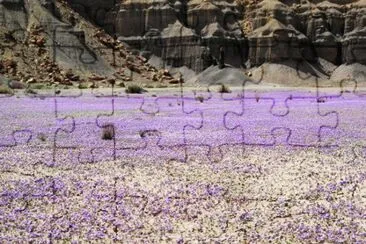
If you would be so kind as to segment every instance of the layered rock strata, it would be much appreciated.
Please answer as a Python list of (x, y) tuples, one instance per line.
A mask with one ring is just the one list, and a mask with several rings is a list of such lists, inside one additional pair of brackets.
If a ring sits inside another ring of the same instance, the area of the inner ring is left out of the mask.
[(210, 0), (206, 1), (196, 0), (158, 0), (96, 1), (68, 0), (73, 6), (92, 18), (107, 30), (134, 48), (143, 50), (146, 55), (153, 54), (162, 58), (165, 64), (176, 66), (187, 66), (199, 72), (219, 60), (219, 51), (222, 46), (225, 51), (225, 62), (236, 67), (255, 66), (268, 62), (279, 62), (287, 60), (317, 62), (319, 57), (336, 65), (355, 63), (366, 64), (366, 0), (316, 0), (312, 1), (304, 0), (260, 0), (256, 1), (236, 0)]
[(201, 71), (218, 61), (220, 47), (224, 48), (227, 55), (227, 63), (238, 67), (243, 66), (246, 59), (246, 40), (241, 30), (240, 25), (238, 20), (242, 18), (240, 9), (235, 2), (220, 1), (208, 2), (207, 1), (171, 2), (167, 0), (162, 0), (158, 1), (127, 1), (117, 5), (113, 10), (108, 13), (107, 23), (115, 26), (115, 34), (121, 40), (136, 48), (163, 58), (164, 64), (170, 65), (174, 67), (186, 66), (196, 71)]

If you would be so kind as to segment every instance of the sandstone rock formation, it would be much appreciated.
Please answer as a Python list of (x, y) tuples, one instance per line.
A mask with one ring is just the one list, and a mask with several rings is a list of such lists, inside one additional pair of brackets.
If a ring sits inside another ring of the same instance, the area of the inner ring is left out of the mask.
[[(123, 81), (133, 80), (133, 74), (141, 80), (171, 83), (176, 82), (168, 75), (159, 76), (159, 71), (152, 66), (157, 62), (162, 70), (179, 68), (194, 70), (198, 73), (219, 62), (220, 50), (224, 52), (226, 67), (231, 66), (236, 68), (260, 66), (265, 63), (290, 63), (295, 64), (302, 62), (317, 65), (325, 62), (335, 66), (357, 63), (366, 64), (366, 0), (166, 0), (34, 0), (0, 0), (0, 8), (1, 70), (23, 80), (37, 80), (43, 77), (52, 77), (45, 80), (59, 80), (63, 70), (76, 69), (83, 81), (83, 73), (94, 73), (100, 76), (112, 76)], [(35, 60), (40, 67), (46, 67), (47, 75), (30, 68)], [(22, 69), (28, 69), (27, 73), (21, 72)]]
[[(254, 34), (249, 36), (250, 49), (255, 49), (250, 51), (249, 61), (253, 65), (258, 65), (264, 62), (276, 62), (279, 60), (278, 56), (268, 57), (268, 52), (274, 49), (273, 46), (278, 44), (278, 38), (273, 38), (267, 46), (253, 43), (255, 42), (251, 39), (264, 41), (268, 37), (266, 33), (271, 32), (271, 26), (274, 20), (281, 22), (276, 29), (282, 29), (282, 34), (274, 36), (283, 36), (282, 46), (287, 43), (289, 47), (276, 51), (281, 53), (283, 59), (295, 59), (299, 60), (303, 59), (308, 61), (315, 62), (317, 58), (322, 58), (334, 64), (339, 65), (343, 63), (352, 63), (357, 62), (365, 64), (365, 54), (366, 45), (364, 39), (365, 19), (365, 1), (290, 1), (264, 0), (248, 10), (246, 17), (251, 19), (253, 23)], [(290, 28), (294, 31), (297, 41), (301, 45), (289, 45), (294, 41), (293, 37), (290, 42), (284, 33), (289, 32)], [(285, 54), (292, 53), (291, 57)], [(258, 38), (261, 34), (262, 38)]]
[[(175, 1), (169, 0), (124, 0), (115, 4), (109, 3), (110, 11), (106, 12), (104, 20), (97, 19), (105, 24), (106, 29), (134, 48), (162, 57), (164, 62), (177, 66), (184, 65), (200, 72), (218, 59), (220, 47), (224, 47), (227, 59), (227, 63), (236, 67), (243, 67), (248, 60), (247, 65), (252, 66), (260, 65), (265, 62), (280, 62), (286, 60), (317, 62), (318, 57), (324, 59), (334, 64), (339, 65), (343, 63), (366, 63), (366, 43), (365, 39), (366, 17), (366, 2), (362, 0), (316, 0), (312, 1), (302, 0), (236, 0), (180, 0)], [(94, 6), (100, 5), (103, 10), (107, 1), (92, 1)], [(69, 0), (73, 5), (77, 4), (78, 0)]]
[(119, 39), (127, 43), (133, 47), (155, 55), (162, 57), (165, 63), (174, 67), (186, 66), (196, 71), (201, 71), (213, 64), (218, 57), (218, 50), (222, 46), (228, 54), (227, 62), (238, 67), (243, 66), (245, 59), (246, 41), (242, 32), (238, 21), (241, 17), (241, 12), (234, 1), (180, 1), (178, 0), (174, 2), (166, 0), (152, 1), (123, 1), (107, 14), (106, 22), (110, 25), (114, 25), (114, 30)]

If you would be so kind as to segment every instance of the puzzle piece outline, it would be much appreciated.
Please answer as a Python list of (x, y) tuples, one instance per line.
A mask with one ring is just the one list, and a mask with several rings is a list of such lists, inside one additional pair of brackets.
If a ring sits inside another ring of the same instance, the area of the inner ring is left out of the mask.
[[(359, 83), (356, 79), (352, 78), (345, 78), (339, 81), (339, 92), (338, 94), (328, 95), (323, 95), (318, 98), (325, 101), (336, 99), (336, 100), (345, 98), (344, 97), (347, 92), (345, 84), (350, 82), (353, 83), (353, 87), (349, 94), (351, 94), (357, 98), (364, 100), (366, 102), (366, 92), (360, 93), (358, 83)], [(362, 146), (359, 142), (358, 144), (354, 146), (351, 150), (353, 155), (353, 158), (348, 161), (348, 163), (354, 162), (356, 159), (362, 157), (366, 158), (366, 154), (364, 151), (363, 156), (359, 156), (357, 152), (356, 151), (357, 149), (361, 149), (366, 152), (366, 145)], [(341, 145), (337, 143), (329, 145), (332, 147), (340, 148), (344, 148), (344, 145)], [(344, 119), (344, 115), (343, 117), (339, 119), (337, 127), (337, 128), (342, 126), (341, 125)], [(359, 72), (366, 76), (366, 72), (363, 71)], [(321, 109), (322, 105), (320, 103), (319, 105), (319, 109)]]

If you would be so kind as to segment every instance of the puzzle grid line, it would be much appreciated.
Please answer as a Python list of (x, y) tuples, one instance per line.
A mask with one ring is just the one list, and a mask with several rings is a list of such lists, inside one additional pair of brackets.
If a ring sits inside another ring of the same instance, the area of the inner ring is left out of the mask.
[[(135, 238), (139, 235), (135, 231), (139, 229), (141, 221), (148, 215), (161, 216), (151, 207), (157, 205), (162, 207), (161, 218), (166, 218), (170, 214), (178, 213), (173, 207), (174, 203), (182, 201), (185, 206), (196, 208), (208, 201), (214, 205), (211, 210), (222, 201), (232, 202), (246, 210), (249, 201), (259, 202), (269, 200), (260, 198), (236, 198), (232, 196), (227, 196), (228, 189), (220, 190), (209, 184), (203, 193), (199, 191), (199, 186), (193, 190), (195, 194), (181, 195), (177, 192), (169, 191), (162, 195), (144, 192), (144, 189), (136, 191), (127, 188), (124, 179), (114, 178), (112, 182), (106, 180), (88, 181), (83, 182), (79, 179), (63, 179), (58, 176), (37, 176), (26, 173), (33, 178), (20, 181), (9, 181), (14, 191), (4, 192), (1, 198), (3, 202), (12, 201), (11, 208), (20, 216), (24, 215), (29, 220), (25, 225), (21, 220), (19, 225), (11, 222), (12, 228), (32, 225), (32, 218), (41, 216), (30, 206), (36, 202), (51, 203), (54, 207), (47, 223), (46, 236), (30, 236), (34, 240), (50, 242), (64, 238), (63, 234), (75, 232), (71, 218), (77, 216), (84, 221), (94, 218), (95, 226), (89, 228), (87, 239), (99, 240), (89, 233), (96, 233), (97, 227), (100, 223), (107, 223), (113, 226), (113, 233), (108, 233), (110, 238), (121, 241), (122, 233), (134, 234)], [(117, 106), (122, 99), (140, 99), (141, 103), (136, 109), (147, 116), (157, 116), (165, 109), (159, 107), (159, 100), (174, 100), (186, 101), (187, 107), (190, 102), (195, 102), (199, 95), (190, 93), (186, 94), (181, 86), (181, 96), (164, 96), (155, 98), (120, 95), (114, 95), (113, 88), (110, 94), (91, 93), (95, 98), (110, 104), (108, 111), (95, 115), (92, 123), (98, 128), (103, 127), (102, 120), (118, 114)], [(57, 145), (59, 133), (70, 134), (85, 123), (74, 117), (63, 112), (62, 100), (73, 100), (77, 103), (87, 95), (81, 90), (75, 95), (56, 94), (56, 87), (53, 93), (38, 96), (31, 96), (27, 93), (28, 98), (38, 101), (48, 102), (55, 108), (51, 111), (55, 121), (64, 125), (55, 128), (51, 149), (53, 153), (53, 161), (57, 160), (57, 150), (63, 151), (63, 147)], [(279, 118), (288, 116), (293, 109), (290, 102), (297, 99), (314, 100), (322, 99), (331, 100), (341, 99), (343, 92), (343, 85), (347, 80), (341, 82), (339, 94), (326, 95), (317, 93), (312, 96), (293, 96), (289, 94), (279, 100), (276, 96), (260, 97), (259, 103), (266, 102), (270, 105), (266, 111), (269, 117)], [(208, 96), (203, 98), (205, 104), (215, 101), (215, 96), (220, 96), (222, 100), (231, 103), (241, 102), (242, 106), (238, 111), (225, 111), (225, 113), (248, 114), (245, 105), (252, 102), (257, 103), (256, 98), (248, 93), (245, 85), (254, 82), (244, 81), (239, 97), (227, 98), (225, 94), (217, 94), (210, 92)], [(88, 199), (88, 207), (94, 210), (84, 215), (77, 215), (71, 212), (68, 204), (61, 204), (52, 200), (59, 198), (65, 200), (76, 196)], [(17, 142), (17, 135), (29, 132), (30, 139), (25, 141), (27, 147), (35, 137), (36, 129), (11, 131), (14, 142), (10, 147), (23, 146)], [(334, 108), (328, 109), (323, 107), (321, 103), (317, 103), (315, 114), (319, 116), (338, 111)], [(14, 237), (6, 233), (0, 239), (7, 241), (30, 241), (23, 237)], [(348, 182), (344, 183), (345, 187), (349, 184), (364, 182), (365, 178), (363, 174), (357, 175)], [(95, 153), (98, 149), (90, 151), (91, 157), (90, 163), (98, 162)], [(150, 130), (146, 133), (151, 133), (161, 141), (162, 133)], [(240, 216), (240, 221), (247, 221), (251, 213), (245, 211), (245, 215)], [(118, 218), (131, 224), (125, 227), (113, 219)], [(233, 128), (226, 124), (226, 116), (223, 116), (221, 126), (229, 127), (228, 132)], [(337, 128), (345, 118), (337, 113)], [(204, 128), (207, 117), (202, 116), (200, 131)], [(285, 141), (286, 144), (290, 143), (291, 129), (287, 128), (288, 135)], [(145, 149), (150, 145), (146, 141), (141, 148), (131, 148), (134, 150)], [(262, 67), (262, 77), (253, 83), (261, 84), (265, 72)], [(276, 109), (277, 105), (284, 105), (285, 109), (278, 113)], [(300, 196), (290, 201), (307, 200), (306, 196)], [(76, 162), (85, 163), (80, 152)], [(210, 161), (214, 161), (210, 151), (205, 154)], [(160, 186), (165, 189), (172, 183), (168, 181)], [(170, 221), (163, 222), (163, 226), (169, 230)], [(270, 133), (272, 138), (275, 133), (280, 127), (275, 127)], [(238, 146), (249, 147), (250, 143), (246, 144), (244, 140)], [(312, 146), (327, 149), (329, 145), (316, 145)], [(224, 153), (219, 147), (219, 160)], [(147, 107), (152, 103), (154, 108), (151, 112)], [(213, 151), (217, 147), (208, 144), (209, 148)], [(360, 219), (352, 215), (352, 222)], [(182, 217), (188, 218), (192, 215), (188, 213)], [(256, 146), (272, 146), (271, 143)], [(184, 112), (183, 105), (177, 110)], [(56, 163), (52, 162), (48, 165), (54, 167)], [(137, 213), (136, 219), (132, 219), (132, 215)], [(268, 199), (274, 203), (278, 199)], [(106, 204), (106, 200), (110, 201), (110, 207)], [(352, 94), (359, 95), (355, 89)], [(115, 146), (112, 153), (117, 151), (116, 144)], [(202, 142), (201, 147), (208, 146)], [(5, 101), (12, 97), (4, 97)], [(180, 134), (184, 137), (184, 129)], [(320, 136), (316, 131), (313, 135)], [(243, 134), (239, 128), (238, 134)], [(358, 83), (354, 81), (356, 89)], [(0, 116), (4, 116), (1, 109)], [(310, 74), (305, 80), (310, 79)], [(189, 238), (184, 241), (194, 240)], [(114, 144), (116, 138), (112, 138)], [(183, 145), (182, 149), (189, 145)], [(311, 145), (303, 145), (310, 148)], [(357, 153), (353, 151), (355, 158)], [(102, 216), (97, 214), (106, 213)]]
[[(267, 112), (269, 116), (284, 118), (292, 112), (291, 107), (288, 103), (295, 100), (306, 100), (313, 101), (317, 107), (317, 112), (320, 117), (325, 117), (329, 115), (336, 115), (336, 122), (334, 126), (320, 124), (316, 135), (318, 139), (317, 143), (313, 144), (301, 144), (291, 143), (292, 129), (284, 126), (278, 126), (271, 128), (269, 133), (274, 140), (269, 143), (250, 143), (243, 141), (232, 145), (253, 146), (263, 146), (265, 147), (277, 145), (275, 135), (278, 130), (284, 130), (287, 134), (285, 143), (289, 146), (296, 147), (313, 147), (318, 148), (337, 147), (340, 145), (323, 145), (319, 144), (322, 140), (321, 133), (323, 129), (336, 129), (343, 118), (338, 118), (338, 113), (333, 111), (322, 113), (320, 108), (321, 104), (316, 102), (319, 98), (334, 99), (342, 97), (342, 93), (339, 95), (323, 96), (318, 98), (309, 96), (290, 96), (285, 99), (286, 113), (280, 114), (273, 113), (273, 110), (276, 105), (276, 99), (272, 97), (260, 97), (258, 101), (257, 98), (247, 97), (243, 93), (238, 97), (229, 99), (223, 98), (223, 94), (219, 94), (224, 102), (232, 102), (239, 101), (242, 105), (240, 113), (234, 113), (230, 111), (226, 111), (222, 119), (224, 126), (228, 131), (238, 129), (240, 125), (233, 127), (227, 126), (227, 121), (228, 115), (232, 114), (241, 117), (245, 114), (245, 103), (251, 102), (267, 102), (271, 105)], [(136, 106), (142, 113), (148, 115), (155, 116), (160, 113), (159, 101), (172, 99), (182, 103), (181, 113), (187, 116), (195, 112), (199, 113), (201, 118), (199, 125), (195, 127), (190, 124), (184, 124), (181, 136), (184, 138), (183, 143), (168, 146), (170, 146), (185, 149), (190, 146), (207, 147), (209, 152), (206, 156), (210, 158), (210, 152), (215, 149), (212, 145), (203, 143), (201, 144), (188, 144), (185, 137), (185, 132), (188, 127), (199, 130), (204, 126), (204, 115), (205, 111), (201, 111), (197, 108), (191, 111), (185, 111), (184, 107), (184, 103), (197, 101), (197, 97), (193, 96), (189, 97), (184, 95), (183, 86), (181, 86), (181, 97), (171, 96), (153, 97), (152, 102), (156, 109), (152, 111), (144, 110), (145, 103), (149, 98), (144, 96), (136, 97), (130, 95), (122, 97), (118, 97), (102, 96), (102, 98), (108, 98), (111, 102), (111, 114), (102, 113), (97, 115), (95, 119), (95, 125), (102, 130), (105, 126), (99, 122), (101, 117), (111, 117), (115, 115), (116, 109), (114, 104), (116, 99), (130, 99), (137, 98), (142, 102)], [(66, 133), (71, 134), (75, 129), (79, 125), (74, 117), (69, 115), (60, 117), (57, 103), (58, 99), (69, 99), (74, 100), (81, 99), (81, 96), (66, 98), (59, 98), (56, 96), (46, 98), (54, 100), (54, 109), (55, 120), (61, 123), (66, 120), (70, 120), (72, 125), (70, 130), (61, 128), (57, 128), (54, 134), (54, 146), (52, 149), (54, 152), (60, 149), (65, 149), (57, 144), (57, 137), (59, 133)], [(28, 144), (35, 136), (30, 128), (25, 128), (21, 130), (12, 131), (13, 143), (8, 145), (1, 145), (1, 147), (16, 147), (18, 144), (16, 135), (22, 133), (27, 133), (29, 136), (25, 143)], [(161, 148), (168, 147), (160, 144), (163, 132), (159, 131), (159, 136), (157, 140), (157, 146)], [(213, 92), (209, 92), (209, 96), (205, 99), (203, 103), (212, 101)], [(114, 147), (113, 149), (114, 155), (113, 159), (116, 160), (116, 139), (114, 136)], [(230, 143), (221, 143), (218, 147), (231, 145)], [(133, 149), (146, 149), (147, 145), (145, 141), (145, 146)], [(93, 156), (95, 148), (90, 151)], [(355, 90), (357, 87), (357, 82), (355, 82)], [(53, 160), (57, 160), (55, 154)], [(132, 149), (130, 148), (118, 148), (121, 149)], [(31, 98), (35, 100), (40, 98)], [(256, 114), (250, 114), (252, 117)], [(95, 162), (94, 158), (91, 162)], [(245, 132), (242, 136), (245, 137)], [(187, 159), (187, 154), (184, 161)], [(242, 130), (246, 128), (241, 128)]]
[[(277, 130), (285, 130), (287, 134), (286, 141), (286, 145), (297, 147), (337, 147), (340, 145), (320, 145), (322, 141), (321, 133), (325, 129), (337, 129), (339, 122), (342, 118), (339, 118), (337, 111), (333, 110), (325, 112), (321, 112), (320, 105), (317, 103), (317, 115), (324, 118), (334, 115), (336, 118), (334, 125), (330, 126), (321, 124), (316, 134), (318, 138), (317, 143), (311, 144), (298, 144), (290, 142), (292, 136), (293, 130), (285, 126), (277, 126), (272, 128), (269, 132), (273, 140), (272, 142), (260, 143), (249, 143), (244, 141), (231, 145), (254, 146), (273, 146), (277, 144), (276, 139), (274, 135)], [(279, 117), (286, 117), (291, 111), (289, 103), (294, 100), (304, 100), (333, 99), (341, 97), (337, 95), (319, 95), (319, 90), (318, 78), (315, 79), (316, 90), (316, 94), (312, 96), (293, 96), (291, 93), (280, 102), (274, 97), (260, 97), (261, 102), (265, 100), (272, 102), (269, 112), (270, 116)], [(55, 99), (55, 119), (60, 122), (71, 118), (73, 126), (71, 130), (67, 130), (60, 128), (57, 129), (54, 136), (54, 146), (53, 151), (57, 150), (57, 136), (59, 132), (72, 133), (78, 124), (72, 116), (58, 117), (57, 102), (57, 98), (66, 98), (75, 99), (83, 97), (83, 92), (80, 88), (78, 94), (70, 95), (57, 94), (56, 87), (53, 93), (40, 95), (30, 94), (25, 95), (35, 99), (39, 98), (43, 99), (47, 99), (51, 98)], [(230, 111), (226, 111), (222, 119), (222, 123), (227, 130), (237, 130), (241, 125), (231, 127), (227, 125), (227, 116), (234, 115), (240, 117), (244, 116), (245, 110), (245, 103), (257, 98), (246, 96), (246, 88), (247, 82), (258, 86), (262, 83), (264, 76), (264, 69), (262, 66), (260, 79), (255, 81), (251, 80), (244, 80), (242, 86), (242, 94), (239, 96), (241, 100), (242, 106), (240, 113)], [(62, 28), (70, 28), (70, 26), (64, 25), (56, 25), (53, 31), (53, 44), (51, 45), (53, 49), (53, 59), (55, 63), (58, 48), (62, 48), (78, 50), (79, 54), (78, 58), (83, 63), (89, 63), (81, 58), (87, 45), (69, 45), (63, 46), (56, 43), (57, 34), (65, 32), (72, 34), (78, 34), (77, 32), (57, 29)], [(200, 130), (203, 126), (204, 115), (202, 111), (194, 110), (196, 111), (185, 112), (182, 106), (185, 116), (195, 112), (201, 112), (201, 121), (198, 127), (187, 124), (183, 127), (182, 136), (185, 142), (173, 146), (185, 148), (191, 144), (186, 143), (185, 134), (187, 128), (193, 128)], [(119, 96), (114, 94), (114, 84), (112, 84), (111, 95), (95, 94), (93, 88), (92, 93), (96, 98), (104, 98), (108, 97), (112, 99), (112, 112), (109, 116), (113, 116), (115, 112), (114, 103), (115, 99), (129, 97), (129, 95), (123, 95)], [(11, 131), (14, 143), (10, 145), (1, 145), (1, 147), (6, 147), (17, 146), (16, 134), (22, 133), (26, 133), (30, 134), (29, 139), (25, 142), (28, 143), (32, 140), (32, 131), (27, 128), (21, 130)], [(191, 100), (198, 98), (195, 96), (186, 96), (182, 83), (180, 87), (181, 91), (180, 98), (183, 104), (186, 99)], [(274, 110), (278, 103), (284, 103), (286, 109), (284, 113), (276, 113)], [(299, 78), (307, 80), (313, 76), (310, 73), (306, 78), (301, 76), (300, 68), (301, 62), (297, 62), (296, 67)], [(115, 57), (115, 48), (101, 47), (97, 50), (111, 50), (113, 55), (114, 66), (118, 67)], [(142, 113), (153, 114), (156, 112), (147, 112), (143, 110), (145, 100), (143, 97), (140, 109)], [(101, 129), (105, 128), (97, 121), (104, 115), (100, 114), (95, 120), (96, 125)], [(157, 105), (158, 100), (171, 99), (175, 99), (175, 97), (168, 97), (157, 97), (154, 102)], [(194, 146), (208, 147), (209, 152), (213, 150), (212, 146), (208, 144), (202, 144)], [(275, 37), (275, 47), (283, 42), (288, 43), (287, 41), (279, 40)], [(159, 144), (162, 138), (159, 136), (157, 144), (160, 147), (165, 147)], [(210, 101), (212, 95), (209, 91), (209, 97), (204, 101)], [(0, 98), (9, 98), (11, 95), (0, 96)], [(340, 83), (340, 89), (343, 89), (343, 80)], [(116, 142), (114, 137), (114, 151), (116, 150)], [(219, 146), (230, 145), (230, 143), (223, 143)], [(357, 88), (357, 81), (353, 81), (356, 83), (354, 93)], [(187, 160), (187, 152), (186, 154), (183, 161)], [(233, 102), (239, 98), (231, 98)], [(241, 131), (243, 139), (246, 135)], [(223, 98), (224, 102), (231, 99)], [(115, 152), (113, 158), (116, 159)], [(95, 56), (97, 62), (97, 55)]]

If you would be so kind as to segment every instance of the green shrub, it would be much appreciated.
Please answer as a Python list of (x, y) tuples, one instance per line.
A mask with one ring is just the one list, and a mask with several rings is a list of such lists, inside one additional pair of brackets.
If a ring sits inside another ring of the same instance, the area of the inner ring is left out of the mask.
[(33, 90), (34, 89), (40, 90), (45, 88), (45, 85), (43, 84), (34, 84), (30, 86)]
[(231, 93), (231, 90), (226, 85), (222, 84), (221, 85), (218, 90), (219, 93)]
[(27, 88), (25, 92), (27, 94), (31, 94), (35, 95), (38, 94), (36, 91), (30, 88)]
[(13, 94), (13, 91), (9, 88), (5, 86), (0, 86), (0, 94)]
[(87, 89), (88, 87), (89, 86), (85, 83), (79, 83), (78, 88), (81, 89)]
[(156, 85), (156, 88), (167, 88), (168, 86), (164, 84), (160, 84)]
[(151, 88), (149, 89), (154, 88), (154, 86), (150, 84), (145, 85), (146, 88)]
[(125, 92), (129, 94), (140, 94), (144, 92), (146, 92), (146, 90), (145, 90), (141, 87), (137, 85), (130, 85), (126, 88)]

